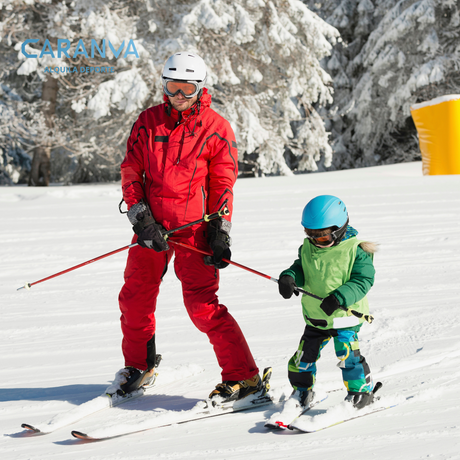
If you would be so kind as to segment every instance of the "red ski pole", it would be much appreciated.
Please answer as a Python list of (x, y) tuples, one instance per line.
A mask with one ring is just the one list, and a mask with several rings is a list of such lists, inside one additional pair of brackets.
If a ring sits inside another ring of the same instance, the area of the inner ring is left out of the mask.
[[(238, 263), (224, 258), (222, 260), (225, 262), (238, 267), (265, 278), (277, 283), (279, 280), (275, 278), (260, 272)], [(205, 255), (211, 256), (214, 255), (210, 252), (202, 250), (184, 243), (169, 240), (169, 243), (183, 247)], [(345, 307), (341, 307), (342, 309), (359, 318), (363, 317), (367, 321), (371, 323), (374, 319), (372, 315), (365, 315), (361, 313), (351, 309)], [(319, 300), (322, 301), (324, 299), (299, 287), (294, 288), (299, 292)]]
[[(272, 277), (243, 265), (233, 261), (223, 258), (222, 260), (225, 262), (243, 269), (260, 276), (270, 280), (278, 284), (278, 279)], [(211, 256), (214, 255), (210, 252), (205, 251), (189, 245), (184, 243), (178, 242), (172, 240), (168, 240), (168, 242), (194, 251), (205, 255)], [(314, 296), (313, 294), (310, 294), (305, 291), (299, 289), (300, 291), (308, 294)]]
[[(28, 283), (21, 287), (16, 290), (26, 289), (29, 290), (32, 286), (43, 282), (59, 276), (79, 268), (115, 254), (123, 251), (130, 248), (138, 245), (138, 243), (133, 243), (95, 258), (82, 263), (32, 283)], [(167, 239), (169, 235), (173, 234), (173, 233), (186, 228), (202, 222), (208, 222), (224, 215), (228, 215), (229, 213), (227, 206), (226, 208), (227, 199), (218, 211), (214, 213), (207, 215), (200, 219), (168, 231), (163, 232), (162, 235)]]
[(135, 243), (110, 252), (93, 259), (87, 261), (72, 267), (42, 279), (32, 283), (28, 283), (25, 285), (17, 289), (18, 290), (25, 289), (29, 290), (32, 286), (48, 280), (59, 276), (74, 270), (81, 267), (92, 263), (112, 255), (125, 250), (129, 248), (138, 245)]

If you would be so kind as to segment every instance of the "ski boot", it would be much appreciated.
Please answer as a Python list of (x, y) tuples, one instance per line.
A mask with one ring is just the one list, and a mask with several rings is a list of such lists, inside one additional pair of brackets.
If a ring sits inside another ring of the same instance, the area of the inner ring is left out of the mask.
[(314, 399), (315, 394), (314, 394), (313, 390), (294, 390), (290, 397), (291, 398), (297, 401), (296, 405), (302, 408), (306, 408), (310, 406), (310, 405)]
[(367, 393), (363, 392), (349, 392), (347, 396), (345, 397), (345, 401), (350, 403), (357, 409), (361, 409), (370, 404), (373, 402), (373, 393), (371, 392)]
[(245, 380), (235, 381), (226, 381), (219, 383), (209, 396), (209, 399), (219, 399), (220, 402), (229, 402), (243, 399), (247, 396), (261, 391), (264, 387), (259, 374), (258, 374), (253, 377)]
[(378, 381), (374, 388), (371, 392), (352, 392), (351, 390), (345, 398), (345, 401), (350, 403), (358, 410), (363, 408), (371, 404), (376, 400), (380, 398), (378, 397), (374, 398), (375, 393), (382, 387), (382, 383)]
[(127, 366), (123, 369), (117, 372), (114, 383), (106, 391), (107, 394), (112, 394), (116, 393), (120, 396), (133, 392), (141, 388), (145, 389), (153, 385), (158, 375), (154, 372), (159, 365), (162, 358), (161, 355), (156, 355), (155, 365), (152, 369), (140, 370), (130, 366)]

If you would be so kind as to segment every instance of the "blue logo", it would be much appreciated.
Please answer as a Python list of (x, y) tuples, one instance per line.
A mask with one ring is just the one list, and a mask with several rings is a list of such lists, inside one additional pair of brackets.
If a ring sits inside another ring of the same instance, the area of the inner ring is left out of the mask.
[[(57, 39), (57, 49), (54, 51), (50, 42), (47, 38), (39, 54), (33, 54), (26, 51), (26, 45), (39, 42), (39, 39), (26, 39), (21, 46), (21, 52), (27, 59), (48, 57), (55, 58), (60, 58), (65, 57), (69, 59), (75, 59), (80, 56), (84, 56), (86, 58), (99, 56), (101, 58), (106, 59), (107, 47), (113, 54), (116, 59), (121, 55), (125, 58), (130, 55), (134, 56), (138, 59), (139, 55), (132, 39), (129, 40), (125, 50), (125, 41), (116, 49), (109, 40), (103, 39), (100, 45), (95, 39), (91, 39), (90, 48), (87, 49), (82, 39), (78, 41), (72, 55), (71, 46), (71, 40), (67, 39)], [(84, 73), (103, 73), (101, 72), (114, 73), (114, 67), (82, 67), (79, 69), (76, 67), (49, 67), (45, 67), (45, 73), (71, 73), (75, 72)]]
[[(118, 58), (122, 52), (125, 46), (125, 41), (123, 41), (119, 48), (115, 49), (111, 42), (104, 39), (102, 41), (101, 47), (99, 47), (96, 40), (91, 39), (91, 58), (95, 58), (96, 50), (101, 58), (106, 58), (106, 42), (116, 59)], [(30, 43), (34, 43), (39, 42), (39, 39), (28, 39), (23, 42), (21, 48), (22, 54), (27, 58), (41, 58), (47, 55), (51, 56), (51, 58), (55, 58), (56, 56), (48, 39), (45, 42), (40, 53), (40, 55), (28, 53), (24, 48)], [(71, 43), (70, 39), (58, 39), (57, 44), (57, 58), (60, 58), (64, 56), (70, 59), (71, 57), (69, 54)], [(73, 59), (81, 55), (90, 58), (82, 39), (81, 38), (78, 42), (72, 57)], [(128, 43), (123, 58), (125, 58), (129, 55), (134, 55), (137, 59), (139, 56), (134, 43), (132, 39)]]

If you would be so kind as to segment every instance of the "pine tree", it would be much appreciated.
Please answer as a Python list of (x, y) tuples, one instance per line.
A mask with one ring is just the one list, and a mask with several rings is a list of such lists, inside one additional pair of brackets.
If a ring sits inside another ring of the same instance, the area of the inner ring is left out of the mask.
[[(16, 98), (1, 98), (6, 111), (16, 117), (4, 139), (3, 162), (13, 174), (14, 178), (4, 168), (6, 180), (25, 180), (24, 168), (32, 168), (29, 183), (46, 186), (50, 172), (53, 181), (88, 182), (102, 180), (116, 180), (119, 176), (119, 166), (134, 111), (142, 109), (149, 93), (148, 85), (152, 83), (149, 68), (149, 55), (135, 37), (138, 17), (123, 1), (80, 0), (74, 2), (9, 0), (2, 3), (1, 18), (3, 34), (1, 43), (2, 75), (9, 94), (14, 94)], [(116, 50), (127, 48), (128, 41), (132, 39), (144, 67), (137, 68), (134, 56), (121, 53), (115, 58)], [(59, 58), (56, 46), (57, 40), (70, 40), (69, 59), (62, 52)], [(68, 69), (93, 68), (115, 68), (114, 73), (102, 72), (72, 72)], [(102, 106), (97, 107), (98, 100), (93, 98), (102, 91), (111, 105), (111, 112)], [(30, 157), (33, 151), (44, 159), (50, 158), (51, 172), (46, 170), (46, 164), (40, 161), (31, 161)], [(91, 54), (92, 39), (106, 54), (106, 59), (101, 59), (98, 53)], [(36, 43), (28, 43), (23, 49), (29, 54), (41, 57), (28, 60), (22, 51), (25, 39), (39, 39)], [(106, 44), (103, 48), (103, 41), (110, 42), (115, 52)], [(101, 109), (106, 117), (98, 122)], [(54, 95), (50, 98), (49, 88), (54, 88)], [(26, 157), (29, 161), (16, 161)], [(124, 96), (130, 92), (129, 100)]]
[(343, 41), (335, 47), (330, 58), (325, 60), (323, 65), (332, 75), (335, 91), (333, 104), (322, 113), (331, 132), (331, 140), (334, 153), (333, 168), (348, 168), (415, 160), (420, 158), (416, 130), (410, 115), (410, 106), (415, 103), (428, 100), (441, 95), (458, 94), (460, 87), (458, 47), (460, 16), (460, 2), (456, 0), (382, 0), (330, 0), (319, 4), (310, 0), (305, 3), (339, 30)]
[[(293, 170), (311, 170), (330, 165), (333, 156), (325, 126), (316, 108), (332, 102), (331, 79), (318, 62), (329, 53), (339, 33), (314, 14), (299, 0), (201, 0), (197, 1), (175, 0), (168, 2), (154, 0), (50, 2), (46, 0), (5, 0), (0, 19), (2, 25), (1, 58), (8, 93), (17, 93), (18, 101), (2, 96), (2, 103), (17, 115), (18, 124), (29, 128), (20, 132), (11, 131), (2, 157), (7, 158), (14, 142), (25, 156), (39, 145), (50, 145), (52, 179), (77, 182), (116, 179), (130, 128), (141, 110), (163, 101), (160, 77), (164, 62), (174, 52), (187, 50), (196, 52), (204, 58), (209, 70), (208, 87), (213, 97), (213, 107), (231, 122), (238, 140), (242, 174), (291, 174)], [(45, 69), (49, 67), (101, 66), (101, 58), (84, 56), (53, 58), (48, 55), (38, 59), (25, 59), (19, 51), (26, 38), (40, 38), (39, 42), (26, 48), (38, 53), (48, 39), (70, 39), (74, 48), (79, 39), (86, 43), (95, 38), (99, 44), (108, 36), (117, 48), (124, 41), (133, 40), (140, 58), (112, 57), (102, 62), (115, 68), (112, 74), (52, 74), (58, 81), (56, 108), (51, 130), (41, 101)], [(24, 162), (15, 169), (22, 170)]]

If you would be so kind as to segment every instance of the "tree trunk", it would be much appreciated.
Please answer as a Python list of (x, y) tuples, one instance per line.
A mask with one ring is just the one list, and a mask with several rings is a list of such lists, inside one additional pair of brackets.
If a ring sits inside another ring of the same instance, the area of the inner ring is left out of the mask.
[(50, 171), (51, 167), (50, 156), (50, 148), (46, 147), (39, 146), (34, 149), (34, 154), (32, 162), (28, 185), (31, 186), (48, 186), (50, 181)]
[(48, 136), (44, 136), (49, 140), (43, 145), (38, 146), (34, 149), (34, 153), (29, 180), (29, 186), (48, 186), (50, 181), (51, 161), (50, 162), (51, 146), (50, 138), (54, 123), (53, 122), (53, 117), (55, 113), (58, 89), (58, 80), (48, 75), (42, 86), (42, 100), (45, 104), (43, 111), (46, 125), (49, 131)]

